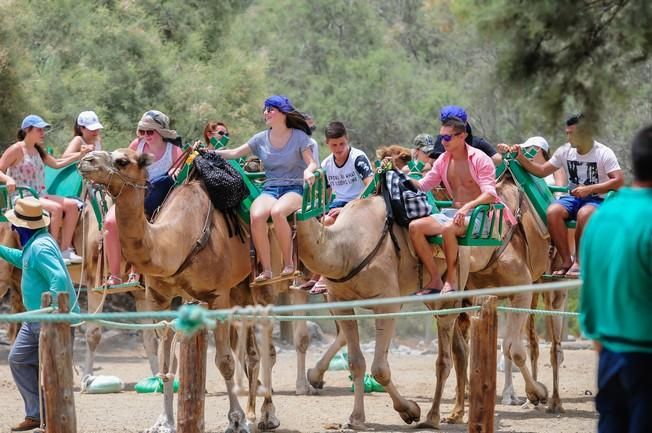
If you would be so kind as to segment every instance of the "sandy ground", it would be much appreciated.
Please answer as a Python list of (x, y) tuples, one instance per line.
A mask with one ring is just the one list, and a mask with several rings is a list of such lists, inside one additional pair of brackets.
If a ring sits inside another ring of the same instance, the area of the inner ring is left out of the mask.
[[(113, 336), (103, 340), (97, 358), (97, 374), (118, 375), (126, 384), (126, 391), (118, 394), (92, 395), (75, 392), (78, 431), (90, 433), (104, 432), (113, 433), (140, 432), (153, 424), (162, 409), (161, 394), (136, 394), (133, 385), (150, 373), (139, 337), (115, 332)], [(561, 395), (566, 413), (562, 415), (550, 415), (542, 407), (496, 406), (496, 432), (587, 432), (596, 430), (597, 418), (592, 395), (596, 395), (595, 374), (597, 357), (591, 350), (566, 350), (564, 364), (561, 371)], [(325, 389), (315, 396), (296, 396), (294, 392), (296, 373), (296, 355), (290, 347), (280, 349), (276, 367), (273, 373), (276, 410), (281, 423), (278, 432), (327, 432), (332, 424), (344, 424), (347, 420), (354, 402), (347, 371), (327, 372)], [(436, 354), (404, 354), (390, 353), (393, 379), (403, 394), (420, 405), (423, 417), (428, 411), (435, 386), (434, 366)], [(22, 419), (24, 413), (22, 401), (13, 383), (7, 362), (9, 347), (4, 341), (0, 346), (0, 432), (8, 432), (11, 425)], [(206, 405), (206, 432), (222, 432), (226, 427), (227, 401), (224, 384), (213, 362), (214, 348), (209, 346), (209, 357)], [(366, 417), (370, 432), (424, 431), (405, 424), (394, 411), (388, 395), (382, 393), (366, 394), (365, 401)], [(540, 379), (551, 389), (552, 373), (548, 361), (548, 348), (544, 345), (540, 362)], [(452, 408), (455, 382), (452, 374), (446, 386), (441, 414), (447, 415)], [(324, 346), (312, 346), (308, 356), (308, 366), (312, 365), (323, 352)], [(447, 432), (466, 432), (467, 425), (442, 425), (441, 430)], [(75, 361), (80, 364), (83, 354), (83, 341), (78, 336), (75, 349)], [(524, 395), (523, 379), (515, 372), (515, 387), (520, 396)], [(498, 392), (502, 391), (503, 373), (498, 373)], [(372, 353), (366, 353), (367, 367), (371, 365)]]

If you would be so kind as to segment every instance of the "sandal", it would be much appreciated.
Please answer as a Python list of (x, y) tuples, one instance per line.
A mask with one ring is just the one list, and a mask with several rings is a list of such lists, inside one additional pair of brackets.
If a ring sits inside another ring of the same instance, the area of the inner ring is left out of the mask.
[(272, 272), (270, 271), (264, 271), (259, 274), (259, 275), (255, 277), (254, 281), (257, 282), (261, 282), (269, 280), (272, 278)]
[(135, 272), (131, 272), (128, 274), (128, 278), (127, 283), (140, 283), (140, 280), (141, 276), (139, 273)]
[(312, 279), (309, 280), (298, 286), (299, 289), (302, 290), (308, 291), (312, 289), (315, 285), (317, 282), (316, 280)]
[(280, 275), (282, 277), (293, 275), (295, 271), (295, 269), (294, 265), (286, 265), (281, 272)]
[(424, 288), (422, 289), (417, 291), (412, 294), (414, 296), (422, 296), (436, 294), (440, 294), (442, 289), (434, 288)]
[(317, 282), (309, 292), (309, 294), (314, 295), (320, 295), (326, 293), (328, 288), (327, 287), (324, 281), (321, 280)]
[(105, 285), (108, 286), (114, 286), (122, 284), (123, 282), (121, 278), (115, 275), (111, 274), (110, 273), (105, 281)]

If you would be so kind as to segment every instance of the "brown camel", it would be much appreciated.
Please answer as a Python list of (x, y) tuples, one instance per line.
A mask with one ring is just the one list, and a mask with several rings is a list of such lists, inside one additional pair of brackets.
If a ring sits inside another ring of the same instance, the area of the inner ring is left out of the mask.
[[(379, 231), (385, 214), (384, 204), (380, 198), (353, 201), (343, 210), (335, 225), (324, 229), (324, 240), (320, 241), (319, 234), (321, 229), (316, 221), (303, 223), (299, 227), (300, 253), (302, 259), (310, 269), (328, 276), (339, 277), (362, 260), (379, 236), (368, 231)], [(499, 186), (499, 190), (509, 207), (521, 215), (520, 223), (512, 233), (506, 248), (496, 259), (492, 259), (496, 248), (480, 247), (460, 250), (460, 266), (470, 272), (468, 287), (476, 288), (530, 283), (544, 272), (546, 257), (539, 257), (539, 251), (547, 252), (547, 240), (536, 235), (529, 207), (524, 199), (519, 203), (518, 189), (510, 179)], [(406, 246), (401, 249), (401, 256), (399, 260), (387, 239), (376, 258), (355, 278), (343, 284), (329, 283), (329, 299), (338, 300), (365, 299), (383, 296), (395, 296), (416, 290), (416, 260), (411, 257)], [(461, 422), (464, 411), (464, 393), (466, 382), (466, 356), (467, 350), (462, 331), (453, 329), (456, 315), (438, 317), (439, 349), (437, 363), (437, 385), (431, 409), (421, 426), (438, 428), (440, 422), (439, 405), (445, 381), (450, 373), (452, 350), (457, 366), (458, 391), (453, 412), (446, 422)], [(544, 386), (534, 380), (525, 364), (526, 352), (521, 340), (521, 332), (526, 316), (522, 314), (512, 314), (507, 317), (508, 334), (504, 337), (504, 350), (508, 359), (514, 359), (521, 370), (526, 382), (526, 391), (532, 402), (545, 401), (548, 395)], [(347, 338), (352, 374), (361, 381), (364, 365), (359, 369), (357, 334), (352, 331), (352, 322), (343, 322), (342, 328)], [(372, 374), (381, 385), (390, 384), (385, 350), (386, 346), (377, 342)], [(313, 387), (323, 386), (323, 374), (329, 365), (323, 358), (307, 375)], [(356, 395), (356, 401), (350, 424), (360, 427), (365, 423), (361, 396)], [(406, 403), (392, 394), (393, 385), (388, 389), (397, 409), (407, 423), (419, 418), (404, 415)], [(511, 305), (519, 307), (530, 307), (531, 294), (510, 297)], [(339, 337), (324, 358), (335, 353), (344, 340)], [(395, 229), (395, 233), (404, 245), (405, 230)], [(401, 290), (393, 289), (397, 282), (400, 274)], [(468, 265), (464, 265), (463, 254), (469, 258)], [(388, 333), (394, 328), (382, 326)], [(364, 225), (354, 223), (362, 220), (366, 221)], [(511, 235), (506, 229), (504, 236)], [(372, 268), (377, 261), (378, 268)], [(362, 284), (356, 278), (366, 281)], [(351, 349), (357, 352), (352, 356)], [(526, 239), (521, 232), (527, 233)]]
[[(0, 259), (0, 301), (9, 292), (11, 311), (13, 313), (19, 313), (25, 311), (22, 301), (20, 288), (21, 282), (21, 271), (6, 261)], [(11, 248), (20, 248), (16, 234), (11, 229), (11, 223), (0, 223), (0, 244), (4, 245)], [(8, 337), (10, 341), (14, 341), (20, 327), (20, 323), (11, 323), (8, 328)]]
[[(303, 262), (310, 270), (335, 279), (345, 276), (367, 256), (380, 239), (386, 216), (385, 203), (381, 197), (376, 196), (366, 199), (353, 201), (343, 209), (334, 225), (324, 228), (314, 219), (298, 223), (299, 252)], [(327, 281), (329, 301), (342, 301), (401, 296), (415, 291), (418, 284), (417, 260), (409, 253), (407, 230), (394, 227), (393, 231), (401, 251), (399, 256), (389, 235), (383, 238), (377, 253), (361, 271), (349, 280), (341, 283)], [(376, 322), (376, 345), (371, 371), (374, 377), (389, 393), (394, 408), (406, 423), (418, 422), (420, 416), (420, 408), (415, 402), (405, 399), (398, 391), (392, 379), (387, 355), (394, 329), (394, 318), (378, 318)], [(353, 411), (349, 418), (348, 426), (358, 429), (365, 428), (364, 393), (363, 379), (366, 368), (364, 358), (360, 349), (357, 323), (352, 320), (338, 323), (348, 345), (349, 362), (355, 390)], [(451, 344), (450, 336), (456, 315), (438, 317), (440, 332), (440, 353), (450, 353), (450, 349), (444, 351), (441, 346)], [(469, 268), (469, 248), (461, 246), (459, 262), (460, 284), (464, 285)], [(326, 366), (322, 369), (316, 367), (309, 371), (308, 378), (313, 386), (320, 387)], [(437, 309), (459, 306), (461, 302), (453, 300), (443, 300), (435, 303), (427, 303), (428, 308)], [(374, 313), (393, 313), (400, 311), (400, 305), (371, 307)], [(333, 310), (334, 314), (354, 314), (353, 309)], [(437, 382), (437, 394), (441, 396), (443, 380)], [(445, 265), (443, 260), (439, 260), (440, 271), (444, 271)]]
[[(88, 180), (105, 186), (115, 198), (116, 216), (124, 258), (143, 273), (152, 305), (159, 310), (167, 309), (175, 296), (206, 302), (211, 309), (225, 309), (231, 306), (230, 294), (232, 289), (244, 280), (250, 272), (249, 259), (249, 245), (240, 241), (237, 236), (229, 237), (226, 222), (222, 213), (214, 210), (202, 182), (192, 181), (174, 189), (154, 223), (149, 223), (142, 212), (149, 157), (127, 149), (120, 149), (113, 152), (93, 151), (81, 159), (79, 166), (80, 172)], [(228, 431), (249, 432), (244, 413), (233, 391), (235, 364), (229, 345), (228, 324), (218, 323), (215, 331), (216, 363), (226, 383), (230, 402)], [(172, 404), (172, 382), (167, 374), (164, 389), (164, 411), (149, 432), (174, 431)], [(163, 373), (169, 373), (172, 330), (163, 330), (159, 351), (159, 361)], [(270, 397), (263, 405), (263, 429), (268, 429), (265, 423), (277, 423)], [(206, 245), (198, 251), (193, 251), (194, 244), (208, 232)]]

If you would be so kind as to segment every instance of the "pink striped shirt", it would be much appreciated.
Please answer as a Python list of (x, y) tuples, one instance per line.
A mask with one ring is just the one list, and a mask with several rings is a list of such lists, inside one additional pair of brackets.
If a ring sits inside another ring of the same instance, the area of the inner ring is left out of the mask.
[[(469, 167), (469, 171), (473, 179), (479, 187), (482, 193), (488, 193), (495, 198), (494, 203), (502, 203), (496, 191), (496, 182), (495, 167), (491, 158), (481, 151), (466, 144)], [(453, 191), (449, 183), (447, 175), (448, 168), (451, 157), (450, 152), (444, 152), (433, 164), (431, 169), (419, 182), (420, 189), (423, 191), (429, 191), (443, 182), (450, 196), (454, 197)], [(516, 219), (509, 208), (505, 205), (505, 219), (512, 224), (516, 224)]]

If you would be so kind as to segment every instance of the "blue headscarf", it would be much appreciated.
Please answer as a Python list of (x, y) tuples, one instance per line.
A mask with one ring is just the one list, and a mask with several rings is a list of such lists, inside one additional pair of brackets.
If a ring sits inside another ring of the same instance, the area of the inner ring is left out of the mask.
[(440, 121), (443, 122), (451, 118), (456, 118), (466, 123), (467, 121), (467, 114), (463, 108), (459, 106), (453, 105), (448, 105), (450, 106), (445, 106), (441, 108), (440, 115)]
[(31, 238), (36, 232), (40, 230), (40, 228), (38, 229), (32, 229), (24, 227), (20, 227), (13, 225), (12, 226), (12, 230), (16, 231), (18, 233), (19, 237), (20, 245), (24, 247)]
[(295, 109), (291, 102), (287, 97), (280, 95), (273, 95), (265, 100), (264, 107), (272, 107), (276, 108), (283, 113), (288, 113), (296, 110)]

